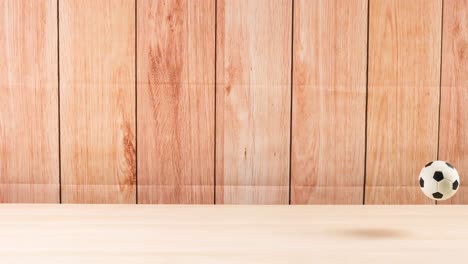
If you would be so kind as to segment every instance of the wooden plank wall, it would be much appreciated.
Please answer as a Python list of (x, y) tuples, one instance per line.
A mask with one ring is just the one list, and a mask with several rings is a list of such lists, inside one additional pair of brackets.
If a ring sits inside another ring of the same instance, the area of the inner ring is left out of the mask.
[(190, 0), (178, 1), (168, 0), (160, 1), (144, 0), (138, 2), (138, 38), (137, 57), (138, 81), (137, 85), (138, 91), (138, 170), (139, 203), (214, 203), (214, 146), (215, 40), (215, 0)]
[(90, 1), (68, 0), (0, 0), (0, 202), (137, 203), (376, 204), (433, 203), (417, 189), (417, 176), (422, 165), (436, 158), (450, 160), (461, 172), (460, 192), (449, 203), (468, 203), (468, 193), (463, 186), (468, 167), (468, 115), (464, 109), (468, 99), (468, 0), (179, 0), (108, 0)]
[(59, 0), (60, 72), (61, 168), (62, 203), (135, 203), (136, 199), (135, 112), (135, 0), (101, 0), (97, 1)]
[(325, 203), (354, 204), (362, 203), (363, 195), (365, 148), (366, 77), (367, 57), (367, 0), (342, 1), (338, 0), (325, 0), (315, 1), (302, 0), (295, 1), (294, 18), (294, 41), (292, 137), (292, 157), (291, 202), (295, 204), (321, 204)]
[(366, 203), (375, 204), (433, 203), (421, 194), (416, 178), (425, 163), (437, 159), (439, 101), (442, 1), (424, 0), (396, 0), (392, 1), (382, 0), (372, 0), (369, 9), (369, 43), (367, 148), (366, 181)]
[(47, 202), (54, 203), (59, 201), (59, 173), (58, 106), (57, 9), (57, 0), (18, 1), (14, 0), (3, 1), (0, 4), (0, 202)]
[(287, 204), (289, 200), (289, 154), (291, 94), (291, 66), (292, 2), (288, 0), (219, 0), (217, 14), (217, 46), (216, 155), (216, 203), (264, 203)]
[[(460, 175), (460, 180), (462, 184), (468, 179), (467, 175), (468, 171), (468, 112), (466, 108), (468, 101), (468, 0), (444, 0), (443, 28), (441, 88), (441, 104), (439, 142), (440, 140), (439, 158), (449, 160), (456, 165)], [(468, 189), (460, 187), (457, 194), (450, 200), (443, 203), (468, 204)]]

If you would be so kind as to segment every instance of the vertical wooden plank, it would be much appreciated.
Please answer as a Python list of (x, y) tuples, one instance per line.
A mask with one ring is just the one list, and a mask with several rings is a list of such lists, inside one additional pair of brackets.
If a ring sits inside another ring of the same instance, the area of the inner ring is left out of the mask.
[(443, 203), (464, 204), (468, 203), (468, 192), (465, 187), (468, 171), (468, 113), (466, 110), (466, 105), (468, 101), (468, 0), (444, 0), (442, 55), (441, 96), (441, 105), (439, 151), (439, 158), (450, 162), (456, 167), (460, 175), (461, 184), (457, 194), (450, 200)]
[(144, 0), (137, 3), (138, 56), (138, 104), (138, 170), (139, 174), (138, 187), (139, 203), (214, 203), (214, 125), (215, 31), (215, 0), (168, 0), (158, 1)]
[(135, 0), (105, 0), (95, 1), (61, 0), (59, 4), (60, 10), (60, 73), (62, 172), (62, 202), (69, 203), (136, 203), (135, 118)]
[(417, 184), (417, 178), (422, 166), (429, 161), (437, 158), (440, 64), (442, 0), (415, 0), (411, 1), (401, 0), (390, 1), (380, 0), (371, 0), (369, 20), (369, 57), (368, 88), (367, 163), (366, 203), (377, 204), (433, 203), (421, 193)]
[(361, 204), (363, 197), (365, 138), (367, 48), (367, 0), (342, 1), (338, 0), (322, 0), (318, 1), (296, 0), (294, 6), (294, 33), (292, 139), (291, 203), (298, 204)]
[(288, 203), (289, 190), (289, 158), (291, 78), (292, 0), (219, 0), (217, 6), (217, 67), (216, 160), (216, 203)]
[(57, 2), (53, 0), (21, 1), (9, 0), (0, 2), (0, 132), (0, 202), (54, 203), (59, 201), (58, 95), (57, 54)]

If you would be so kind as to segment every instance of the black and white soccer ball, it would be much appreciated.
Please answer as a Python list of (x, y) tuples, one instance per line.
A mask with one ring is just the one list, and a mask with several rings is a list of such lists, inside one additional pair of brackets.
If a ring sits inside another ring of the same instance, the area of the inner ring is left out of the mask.
[(459, 175), (457, 171), (450, 163), (443, 161), (432, 161), (425, 165), (425, 166), (421, 171), (419, 177), (419, 185), (423, 193), (428, 197), (434, 200), (445, 200), (451, 198), (455, 194), (459, 187), (460, 183)]

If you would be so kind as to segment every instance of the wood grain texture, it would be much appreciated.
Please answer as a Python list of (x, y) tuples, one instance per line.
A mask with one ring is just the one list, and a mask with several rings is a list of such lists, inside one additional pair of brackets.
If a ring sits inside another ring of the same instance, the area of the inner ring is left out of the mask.
[(299, 0), (294, 3), (294, 32), (292, 140), (291, 180), (292, 186), (291, 203), (298, 204), (361, 204), (363, 199), (365, 136), (367, 44), (367, 0), (342, 1), (338, 0), (323, 0), (317, 1)]
[(453, 164), (459, 172), (461, 184), (457, 194), (450, 200), (443, 203), (465, 204), (468, 203), (468, 191), (465, 186), (468, 172), (468, 114), (466, 107), (468, 100), (468, 0), (457, 1), (453, 0), (444, 0), (442, 55), (441, 96), (439, 159), (446, 160)]
[(0, 235), (0, 257), (3, 263), (79, 263), (126, 264), (130, 263), (213, 264), (219, 263), (234, 264), (283, 263), (306, 264), (315, 263), (338, 264), (411, 264), (422, 262), (426, 264), (463, 263), (468, 257), (466, 246), (468, 242), (468, 207), (464, 206), (265, 206), (186, 206), (120, 205), (9, 205), (0, 205)]
[(58, 102), (57, 35), (57, 2), (53, 0), (21, 1), (4, 0), (0, 2), (0, 134), (0, 202), (27, 202), (54, 203), (59, 201), (59, 165)]
[(256, 1), (242, 0), (219, 0), (217, 4), (217, 50), (216, 147), (216, 203), (288, 203), (289, 190), (289, 159), (291, 74), (292, 2), (285, 0), (260, 0)]
[(155, 1), (146, 0), (138, 2), (138, 42), (138, 78), (138, 158), (138, 203), (214, 203), (214, 125), (215, 33), (215, 0), (173, 0)]
[(437, 151), (439, 96), (442, 0), (416, 0), (412, 1), (400, 0), (391, 1), (379, 0), (370, 0), (369, 27), (368, 117), (367, 134), (367, 166), (366, 203), (377, 204), (433, 203), (421, 193), (417, 184), (418, 175), (424, 164), (437, 158)]
[(136, 203), (135, 114), (135, 0), (107, 0), (95, 1), (61, 0), (59, 5), (60, 9), (60, 83), (62, 187), (62, 202), (69, 203)]

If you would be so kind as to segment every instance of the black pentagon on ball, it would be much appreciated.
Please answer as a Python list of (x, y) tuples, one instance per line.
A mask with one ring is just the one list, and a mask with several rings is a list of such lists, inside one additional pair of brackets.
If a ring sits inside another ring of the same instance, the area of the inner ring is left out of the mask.
[(437, 181), (438, 182), (444, 179), (443, 173), (440, 171), (436, 171), (433, 176), (433, 179)]
[(446, 165), (452, 169), (454, 169), (453, 165), (449, 164), (451, 163), (446, 162)]
[(457, 190), (458, 186), (459, 186), (459, 184), (458, 180), (455, 180), (452, 185), (452, 189), (455, 190)]
[(427, 167), (429, 166), (432, 165), (433, 161), (432, 161), (428, 163), (424, 166)]
[(439, 192), (435, 192), (437, 193), (433, 193), (432, 196), (436, 199), (441, 199), (443, 196), (443, 194)]
[(422, 189), (424, 186), (424, 181), (421, 177), (419, 180), (419, 184)]

